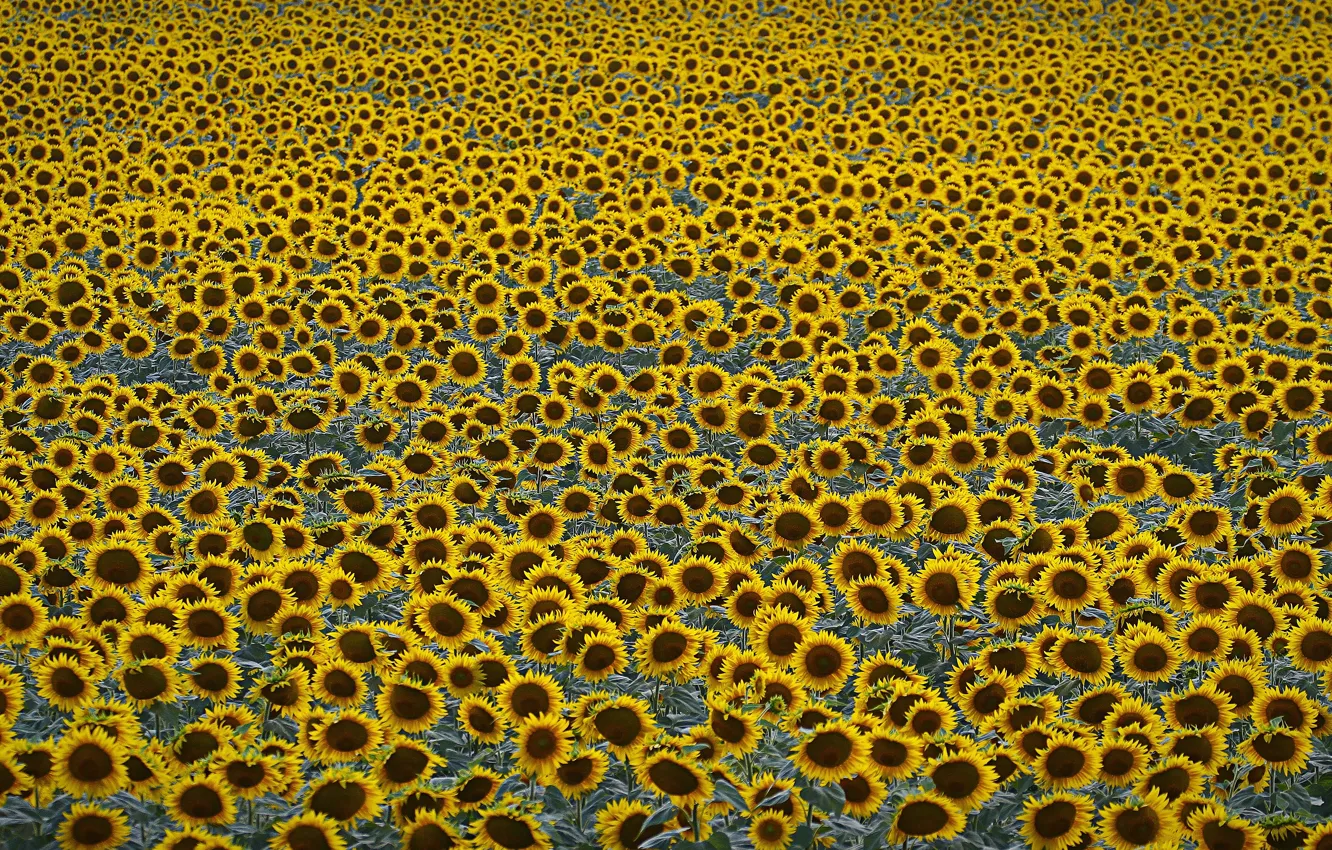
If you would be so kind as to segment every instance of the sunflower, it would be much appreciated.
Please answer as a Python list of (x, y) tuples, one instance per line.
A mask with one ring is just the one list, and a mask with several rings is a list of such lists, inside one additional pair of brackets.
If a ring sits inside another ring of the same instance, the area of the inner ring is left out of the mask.
[(802, 775), (812, 780), (823, 782), (832, 782), (849, 777), (865, 769), (868, 765), (870, 746), (869, 742), (859, 729), (845, 721), (835, 720), (821, 725), (799, 741), (792, 753), (795, 765)]
[(1173, 729), (1194, 729), (1213, 726), (1223, 729), (1228, 728), (1234, 719), (1234, 706), (1227, 694), (1211, 682), (1176, 693), (1171, 693), (1162, 697), (1162, 706)]
[(1135, 798), (1108, 806), (1101, 811), (1099, 819), (1100, 839), (1115, 850), (1136, 850), (1140, 848), (1169, 847), (1177, 840), (1179, 827), (1166, 799), (1159, 793), (1153, 792), (1142, 798)]
[(899, 619), (902, 602), (902, 594), (898, 587), (885, 578), (863, 578), (855, 580), (844, 592), (853, 614), (864, 625), (890, 625)]
[(580, 679), (593, 683), (604, 681), (608, 677), (622, 672), (628, 667), (629, 658), (624, 649), (623, 642), (615, 633), (601, 633), (588, 636), (575, 656), (575, 670)]
[[(55, 770), (55, 741), (49, 738), (43, 741), (21, 740), (13, 742), (13, 764), (10, 769), (21, 771), (21, 777), (16, 773), (12, 784), (22, 789), (26, 786), (31, 791), (34, 805), (39, 805), (44, 792), (55, 792), (58, 788)], [(133, 783), (133, 771), (127, 768)]]
[(674, 622), (672, 618), (650, 627), (639, 637), (635, 653), (635, 658), (639, 672), (645, 675), (660, 678), (674, 678), (682, 680), (688, 677), (701, 647), (699, 634), (693, 629)]
[(1051, 648), (1051, 667), (1062, 674), (1073, 677), (1090, 684), (1098, 684), (1109, 678), (1113, 670), (1113, 654), (1109, 641), (1096, 633), (1084, 632), (1077, 634), (1068, 633), (1060, 637)]
[(189, 778), (184, 778), (171, 786), (164, 801), (173, 819), (188, 826), (224, 825), (229, 824), (235, 819), (236, 811), (235, 799), (220, 778), (210, 775), (202, 775)]
[(843, 540), (834, 551), (830, 565), (832, 580), (835, 586), (845, 593), (859, 580), (878, 578), (899, 578), (905, 574), (905, 570), (899, 560), (862, 541), (854, 540)]
[(1309, 527), (1313, 520), (1313, 508), (1306, 490), (1300, 486), (1291, 484), (1277, 488), (1257, 502), (1259, 521), (1263, 530), (1272, 537), (1282, 537), (1301, 533)]
[[(799, 682), (797, 677), (786, 671), (760, 669), (749, 682), (750, 689), (769, 710), (779, 715), (787, 715), (802, 711), (808, 700), (807, 691)], [(738, 668), (727, 669), (727, 678), (733, 682), (741, 677), (737, 676)]]
[(71, 730), (62, 737), (53, 754), (55, 777), (60, 787), (70, 793), (83, 796), (108, 797), (128, 785), (128, 775), (126, 767), (127, 753), (106, 731), (96, 727), (85, 727)]
[(287, 819), (275, 825), (276, 833), (270, 841), (269, 845), (272, 850), (346, 850), (346, 843), (339, 832), (337, 822), (326, 816), (311, 812), (306, 812)]
[(975, 501), (969, 497), (961, 496), (950, 496), (933, 505), (925, 525), (927, 537), (933, 541), (967, 543), (979, 535), (980, 527)]
[(414, 678), (398, 677), (385, 682), (376, 699), (375, 705), (380, 718), (396, 731), (412, 733), (428, 728), (438, 721), (447, 708), (438, 687), (423, 686)]
[(645, 826), (654, 811), (654, 807), (646, 803), (621, 799), (610, 801), (597, 815), (597, 830), (602, 846), (614, 850), (638, 850), (644, 843), (666, 831), (666, 825), (661, 823)]
[(1220, 766), (1227, 754), (1227, 744), (1224, 733), (1215, 727), (1206, 727), (1201, 729), (1171, 734), (1166, 743), (1166, 753), (1184, 756), (1200, 766), (1208, 774), (1214, 773)]
[(949, 799), (960, 811), (966, 812), (982, 804), (998, 790), (997, 775), (992, 766), (974, 749), (965, 747), (939, 757), (927, 764), (922, 772), (933, 781), (935, 791)]
[(820, 594), (815, 593), (808, 585), (790, 579), (780, 575), (765, 592), (764, 610), (770, 614), (778, 609), (784, 609), (806, 621), (818, 614), (820, 609), (819, 600)]
[(1091, 782), (1100, 770), (1099, 752), (1093, 743), (1080, 737), (1060, 732), (1055, 732), (1045, 737), (1045, 742), (1037, 754), (1034, 771), (1039, 782), (1056, 790), (1065, 790), (1079, 788)]
[(1116, 734), (1145, 743), (1153, 753), (1165, 733), (1165, 728), (1157, 711), (1151, 704), (1141, 698), (1124, 696), (1108, 711), (1101, 724), (1105, 732)]
[(903, 505), (899, 496), (894, 492), (887, 490), (865, 490), (856, 494), (851, 503), (851, 511), (854, 527), (864, 534), (884, 536), (892, 536), (902, 529), (904, 521)]
[(871, 817), (877, 813), (887, 796), (887, 784), (875, 770), (867, 773), (862, 772), (838, 782), (846, 799), (844, 813), (852, 817), (863, 819)]
[(1084, 834), (1090, 830), (1095, 809), (1091, 801), (1085, 797), (1067, 792), (1057, 792), (1040, 797), (1029, 798), (1025, 803), (1019, 819), (1023, 826), (1022, 833), (1033, 850), (1066, 850), (1078, 844)]
[(241, 688), (241, 671), (236, 662), (230, 657), (212, 654), (202, 654), (190, 661), (190, 671), (187, 675), (187, 682), (191, 691), (198, 696), (221, 703), (225, 703), (237, 695)]
[(950, 547), (926, 561), (921, 570), (911, 577), (912, 602), (936, 616), (945, 617), (953, 616), (969, 608), (977, 592), (980, 569), (979, 561), (975, 557), (958, 552)]
[(219, 600), (204, 599), (179, 605), (179, 621), (177, 629), (177, 637), (183, 644), (199, 650), (209, 650), (220, 649), (234, 651), (238, 644), (239, 635), (237, 618), (226, 609), (226, 605)]
[(1028, 644), (1018, 643), (996, 642), (982, 650), (980, 658), (990, 678), (1004, 677), (1012, 680), (1015, 686), (1021, 687), (1033, 680), (1039, 671), (1039, 661), (1035, 648)]
[(1136, 793), (1143, 797), (1155, 793), (1172, 802), (1186, 795), (1200, 792), (1203, 779), (1203, 770), (1195, 761), (1184, 755), (1175, 755), (1158, 760), (1139, 780), (1135, 788)]
[(142, 659), (123, 666), (117, 673), (123, 693), (135, 707), (141, 710), (159, 702), (167, 702), (174, 701), (178, 694), (180, 677), (174, 666), (164, 659)]
[(519, 719), (525, 719), (548, 713), (558, 714), (563, 704), (563, 691), (559, 684), (548, 675), (537, 673), (528, 673), (511, 677), (500, 686), (497, 694), (499, 702), (508, 716)]
[[(902, 714), (902, 727), (922, 738), (930, 738), (940, 733), (951, 733), (957, 725), (956, 712), (952, 704), (938, 696), (929, 696), (922, 700), (912, 702)], [(1005, 684), (993, 701), (1000, 702), (1015, 689), (1016, 685)], [(980, 692), (990, 690), (986, 685), (979, 685), (967, 693), (969, 698)], [(969, 700), (965, 708), (976, 708), (975, 704)], [(895, 722), (897, 718), (890, 714), (890, 720)]]
[[(26, 765), (18, 759), (18, 748), (12, 744), (0, 748), (0, 793), (6, 796), (13, 795), (17, 796), (26, 795), (32, 790), (36, 784)], [(29, 759), (35, 764), (36, 759)]]
[(532, 776), (546, 777), (571, 756), (573, 749), (573, 740), (565, 720), (557, 715), (543, 713), (528, 716), (518, 725), (516, 760), (518, 765)]
[(1262, 667), (1254, 661), (1243, 661), (1231, 659), (1222, 661), (1210, 669), (1205, 680), (1228, 698), (1237, 717), (1249, 717), (1254, 699), (1263, 688), (1266, 675)]
[(711, 735), (715, 737), (720, 752), (740, 755), (752, 751), (761, 736), (758, 718), (755, 712), (748, 712), (730, 707), (720, 700), (709, 702), (709, 718), (707, 727)]
[(1213, 546), (1231, 535), (1232, 531), (1230, 514), (1229, 510), (1209, 503), (1187, 503), (1178, 506), (1170, 516), (1169, 523), (1190, 545), (1205, 548)]
[(793, 667), (800, 676), (802, 684), (816, 692), (837, 692), (851, 675), (855, 659), (853, 650), (847, 640), (830, 633), (816, 631), (800, 644), (793, 659)]
[(467, 343), (462, 343), (453, 346), (449, 352), (445, 362), (445, 375), (449, 381), (463, 387), (472, 387), (482, 382), (486, 376), (486, 364), (479, 349), (475, 346)]
[(1016, 578), (998, 579), (992, 574), (988, 581), (985, 596), (985, 607), (992, 622), (1006, 631), (1013, 632), (1038, 622), (1044, 613), (1044, 607), (1028, 583)]
[(413, 821), (402, 828), (403, 850), (447, 850), (464, 846), (464, 840), (457, 830), (442, 813), (426, 810), (417, 813)]
[(383, 739), (383, 732), (378, 721), (357, 709), (349, 709), (339, 713), (329, 715), (313, 737), (313, 756), (322, 763), (331, 764), (360, 760), (379, 746)]
[(1232, 641), (1230, 628), (1217, 616), (1207, 615), (1200, 615), (1192, 618), (1189, 624), (1181, 629), (1177, 637), (1178, 649), (1184, 660), (1203, 662), (1224, 658), (1228, 654)]
[(455, 649), (467, 643), (480, 633), (480, 619), (471, 606), (448, 591), (438, 591), (431, 594), (414, 598), (408, 605), (405, 613), (422, 633), (430, 636), (433, 642), (446, 649)]
[(223, 781), (230, 791), (242, 799), (253, 800), (269, 792), (280, 788), (284, 780), (282, 766), (278, 757), (254, 749), (239, 742), (234, 742), (213, 753), (208, 770)]
[[(484, 697), (474, 695), (463, 698), (458, 708), (458, 717), (461, 729), (477, 741), (487, 744), (494, 744), (504, 739), (508, 721), (503, 713), (492, 703)], [(411, 732), (411, 728), (402, 731)]]
[(62, 820), (56, 835), (61, 850), (111, 850), (122, 845), (129, 838), (130, 830), (127, 816), (124, 812), (84, 803), (75, 803)]
[(1240, 746), (1240, 751), (1249, 762), (1255, 765), (1264, 765), (1273, 771), (1295, 775), (1301, 772), (1307, 763), (1312, 749), (1310, 738), (1306, 733), (1266, 724), (1258, 724), (1254, 731)]
[(29, 592), (17, 592), (0, 598), (0, 639), (8, 644), (23, 645), (35, 640), (42, 632), (48, 620), (47, 608), (40, 600)]
[(750, 629), (750, 643), (773, 661), (783, 665), (793, 660), (801, 645), (808, 637), (810, 629), (809, 620), (784, 606), (776, 606), (765, 608)]
[(1068, 614), (1093, 605), (1104, 593), (1103, 585), (1098, 574), (1083, 564), (1067, 559), (1059, 559), (1042, 572), (1035, 587), (1050, 608)]
[(312, 683), (315, 694), (320, 700), (340, 708), (348, 708), (362, 704), (368, 693), (368, 687), (360, 670), (345, 661), (333, 660), (321, 662), (316, 668), (312, 676)]
[(965, 826), (965, 816), (949, 799), (933, 791), (924, 791), (908, 795), (899, 805), (894, 815), (888, 841), (893, 844), (903, 844), (911, 840), (946, 841), (960, 834)]
[(609, 752), (619, 757), (624, 758), (637, 751), (650, 740), (656, 732), (656, 725), (646, 703), (630, 696), (622, 695), (598, 701), (595, 710), (589, 714), (583, 725), (584, 734), (593, 735), (607, 742)]
[(85, 554), (85, 565), (86, 577), (94, 589), (122, 590), (129, 592), (141, 591), (152, 574), (152, 568), (145, 547), (125, 536), (115, 536), (108, 540), (94, 544)]
[(1121, 667), (1126, 675), (1133, 680), (1143, 682), (1156, 682), (1167, 681), (1179, 667), (1180, 661), (1175, 652), (1173, 643), (1165, 633), (1155, 627), (1145, 623), (1139, 623), (1130, 628), (1128, 632), (1116, 638), (1116, 653)]
[(1100, 750), (1100, 769), (1098, 779), (1111, 787), (1123, 787), (1133, 784), (1146, 771), (1149, 760), (1149, 749), (1141, 743), (1119, 735), (1108, 736), (1103, 740)]
[(1005, 700), (990, 718), (990, 724), (1001, 734), (1010, 738), (1028, 727), (1041, 725), (1051, 721), (1058, 715), (1058, 708), (1055, 700), (1047, 695), (1033, 698), (1014, 697)]
[(1269, 725), (1279, 722), (1283, 728), (1306, 734), (1312, 732), (1318, 715), (1318, 706), (1302, 691), (1295, 688), (1282, 688), (1265, 687), (1261, 689), (1251, 704), (1251, 716), (1258, 725)]
[(808, 816), (808, 806), (799, 793), (794, 779), (779, 779), (769, 772), (763, 772), (755, 775), (750, 783), (739, 786), (747, 809), (756, 816), (765, 812), (775, 812), (798, 822)]
[(1200, 850), (1256, 850), (1267, 845), (1267, 839), (1261, 827), (1242, 818), (1230, 815), (1219, 805), (1211, 803), (1202, 806), (1185, 820), (1180, 820), (1190, 831)]
[(256, 578), (250, 581), (242, 588), (239, 594), (241, 620), (251, 633), (262, 633), (270, 631), (280, 620), (280, 616), (290, 610), (296, 604), (296, 598), (293, 590), (283, 587), (274, 579)]
[(713, 790), (713, 782), (706, 772), (701, 769), (693, 759), (666, 752), (660, 752), (645, 757), (635, 768), (640, 781), (657, 793), (668, 797), (678, 807), (685, 810), (710, 798)]
[(666, 571), (666, 580), (672, 584), (680, 598), (692, 605), (705, 605), (724, 592), (720, 574), (721, 564), (715, 559), (707, 557), (689, 557), (672, 564)]
[[(1311, 831), (1300, 822), (1290, 823), (1293, 818), (1283, 818), (1288, 822), (1273, 824), (1267, 827), (1267, 835), (1269, 846), (1276, 846), (1279, 841), (1285, 846), (1300, 847), (1304, 850), (1328, 850), (1332, 845), (1332, 823), (1321, 825)], [(1301, 845), (1301, 838), (1305, 839)]]
[(609, 760), (606, 754), (599, 750), (584, 749), (575, 751), (571, 757), (559, 764), (549, 776), (549, 781), (558, 788), (567, 799), (575, 800), (589, 794), (597, 788), (605, 776), (609, 767)]
[(1287, 654), (1294, 666), (1307, 672), (1320, 672), (1332, 669), (1332, 621), (1309, 617), (1299, 621), (1286, 635)]
[(368, 776), (351, 767), (343, 767), (326, 772), (316, 779), (312, 780), (304, 799), (304, 807), (309, 812), (327, 817), (338, 823), (349, 824), (362, 819), (372, 819), (377, 815), (383, 803), (383, 794), (378, 785)]
[(786, 503), (773, 512), (768, 522), (769, 535), (775, 544), (791, 550), (798, 550), (822, 533), (817, 514), (813, 509), (803, 504), (795, 503)]

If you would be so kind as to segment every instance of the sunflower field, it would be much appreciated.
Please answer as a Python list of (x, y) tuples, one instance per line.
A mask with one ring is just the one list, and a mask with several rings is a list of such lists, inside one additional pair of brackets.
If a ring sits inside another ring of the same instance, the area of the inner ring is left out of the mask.
[(4, 0), (0, 36), (0, 844), (7, 850), (870, 850), (893, 846), (996, 850), (1332, 850), (1332, 6), (1296, 0), (412, 0), (382, 5), (351, 0)]

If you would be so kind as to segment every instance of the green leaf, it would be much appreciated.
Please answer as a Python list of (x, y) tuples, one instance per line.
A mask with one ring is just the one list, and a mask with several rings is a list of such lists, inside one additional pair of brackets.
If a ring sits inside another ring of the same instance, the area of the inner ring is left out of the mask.
[(824, 812), (831, 814), (840, 814), (846, 802), (845, 792), (839, 784), (834, 783), (829, 785), (814, 785), (807, 788), (802, 792), (802, 797), (809, 803)]
[(747, 805), (739, 789), (728, 781), (720, 778), (714, 785), (714, 798), (727, 803), (740, 813), (746, 811)]
[(640, 827), (640, 833), (653, 827), (664, 823), (671, 819), (677, 813), (677, 808), (672, 802), (667, 802), (656, 809)]
[(688, 827), (667, 831), (659, 834), (638, 845), (641, 850), (650, 850), (657, 847), (665, 847), (672, 843), (673, 839), (685, 833), (690, 831)]
[(775, 793), (767, 795), (757, 802), (757, 808), (775, 808), (785, 803), (790, 799), (791, 793), (791, 789), (781, 789)]
[(726, 833), (718, 831), (712, 835), (706, 846), (718, 850), (731, 850), (732, 846), (729, 838)]

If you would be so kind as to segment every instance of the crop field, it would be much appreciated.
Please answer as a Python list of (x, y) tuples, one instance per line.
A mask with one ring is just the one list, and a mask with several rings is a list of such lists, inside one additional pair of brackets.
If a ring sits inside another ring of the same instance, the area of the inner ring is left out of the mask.
[(107, 0), (2, 0), (0, 34), (0, 845), (7, 850), (977, 850), (1332, 850), (1332, 6), (1306, 2), (1026, 0), (406, 0), (402, 3)]

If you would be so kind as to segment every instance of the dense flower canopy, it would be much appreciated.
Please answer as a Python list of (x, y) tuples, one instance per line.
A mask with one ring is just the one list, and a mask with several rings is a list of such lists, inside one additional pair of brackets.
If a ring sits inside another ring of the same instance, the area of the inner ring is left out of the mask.
[(397, 4), (6, 0), (0, 57), (0, 842), (72, 850), (715, 848), (929, 846), (1244, 850), (1331, 847), (1332, 619), (1332, 271), (1330, 11), (1306, 4), (1069, 0), (1045, 3), (454, 0)]

